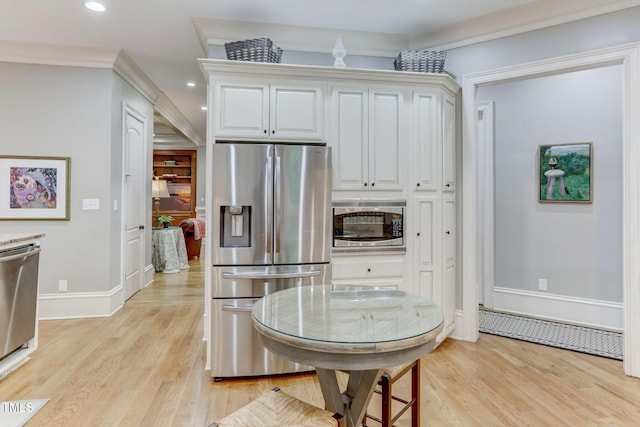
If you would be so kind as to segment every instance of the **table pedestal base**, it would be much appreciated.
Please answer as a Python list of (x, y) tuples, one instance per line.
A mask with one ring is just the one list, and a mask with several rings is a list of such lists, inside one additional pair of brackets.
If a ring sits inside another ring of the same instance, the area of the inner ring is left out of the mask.
[(344, 392), (340, 390), (337, 379), (336, 371), (331, 369), (316, 368), (316, 371), (322, 391), (326, 409), (332, 412), (342, 414), (348, 427), (353, 427), (360, 426), (370, 400), (382, 370), (378, 369), (351, 371), (345, 371), (349, 376), (346, 390)]

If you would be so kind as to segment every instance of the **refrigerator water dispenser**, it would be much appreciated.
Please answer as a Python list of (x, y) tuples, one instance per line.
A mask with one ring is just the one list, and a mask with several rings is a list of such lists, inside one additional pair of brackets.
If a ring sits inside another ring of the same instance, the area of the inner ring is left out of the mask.
[(221, 247), (251, 247), (250, 231), (251, 217), (251, 206), (229, 205), (231, 206), (221, 206)]

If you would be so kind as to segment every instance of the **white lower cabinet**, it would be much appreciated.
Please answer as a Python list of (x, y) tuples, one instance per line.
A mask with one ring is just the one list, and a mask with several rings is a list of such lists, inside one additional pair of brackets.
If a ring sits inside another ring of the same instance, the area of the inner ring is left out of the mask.
[(414, 240), (413, 244), (414, 264), (414, 292), (431, 300), (442, 307), (444, 318), (444, 325), (442, 333), (438, 335), (436, 341), (437, 345), (453, 332), (455, 325), (456, 291), (455, 272), (456, 268), (455, 259), (455, 199), (450, 194), (442, 198), (436, 193), (430, 196), (422, 196), (414, 198)]
[(362, 285), (388, 287), (399, 289), (407, 290), (405, 266), (406, 254), (401, 255), (356, 255), (358, 256), (342, 255), (332, 257), (332, 268), (333, 276), (332, 283), (335, 285)]

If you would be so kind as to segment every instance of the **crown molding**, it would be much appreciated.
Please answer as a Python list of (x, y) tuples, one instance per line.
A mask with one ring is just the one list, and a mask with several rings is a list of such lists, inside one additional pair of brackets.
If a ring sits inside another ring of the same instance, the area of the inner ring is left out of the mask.
[(203, 141), (203, 137), (199, 134), (193, 126), (170, 100), (125, 52), (121, 49), (113, 66), (113, 70), (132, 86), (148, 100), (153, 104), (156, 111), (159, 114), (180, 133), (190, 140), (196, 145), (201, 145)]
[(204, 141), (202, 137), (175, 106), (146, 75), (134, 61), (122, 49), (108, 48), (75, 46), (57, 45), (9, 41), (0, 41), (0, 62), (77, 67), (98, 68), (111, 69), (136, 89), (140, 93), (174, 126), (184, 135), (198, 145)]
[(289, 77), (293, 79), (305, 76), (310, 78), (330, 81), (335, 79), (348, 80), (356, 82), (369, 82), (373, 81), (397, 84), (422, 84), (429, 83), (438, 84), (455, 94), (460, 90), (460, 86), (449, 74), (440, 73), (401, 72), (389, 70), (381, 70), (319, 66), (254, 62), (234, 61), (214, 59), (198, 59), (199, 64), (207, 80), (212, 76), (219, 74), (229, 74), (234, 75), (240, 73), (244, 76), (254, 76), (258, 78), (272, 77), (283, 78)]
[(397, 56), (400, 50), (407, 49), (409, 36), (400, 34), (369, 32), (298, 26), (269, 24), (252, 22), (194, 18), (193, 22), (200, 37), (200, 42), (208, 53), (208, 45), (223, 45), (228, 42), (264, 37), (267, 33), (270, 39), (277, 45), (285, 50), (308, 52), (331, 53), (338, 37), (342, 38), (349, 55), (356, 55), (393, 58)]
[(200, 146), (204, 144), (204, 139), (186, 118), (175, 106), (165, 94), (161, 92), (155, 102), (154, 105), (156, 112), (160, 115), (181, 134), (197, 146)]
[(11, 41), (0, 41), (0, 62), (23, 63), (45, 65), (67, 66), (97, 68), (112, 68), (120, 50), (112, 48), (84, 47), (80, 46), (52, 45), (48, 44)]
[(640, 0), (565, 0), (561, 1), (553, 0), (539, 0), (534, 2), (493, 13), (481, 17), (460, 22), (431, 31), (416, 34), (409, 36), (409, 49), (416, 49), (433, 48), (439, 50), (446, 50), (488, 41), (500, 38), (605, 14), (633, 7), (640, 5)]
[(113, 65), (113, 70), (121, 77), (130, 84), (149, 101), (154, 104), (161, 93), (160, 89), (153, 83), (133, 60), (128, 56), (124, 50), (120, 50)]
[(356, 55), (395, 58), (400, 50), (429, 48), (444, 50), (456, 48), (592, 17), (633, 7), (640, 5), (640, 0), (539, 0), (473, 19), (467, 20), (425, 32), (410, 35), (356, 31), (271, 24), (242, 21), (233, 21), (197, 18), (192, 19), (203, 49), (207, 55), (209, 45), (223, 45), (228, 42), (262, 37), (266, 34), (280, 47), (286, 50), (309, 52), (331, 53), (337, 37), (341, 37), (349, 54)]

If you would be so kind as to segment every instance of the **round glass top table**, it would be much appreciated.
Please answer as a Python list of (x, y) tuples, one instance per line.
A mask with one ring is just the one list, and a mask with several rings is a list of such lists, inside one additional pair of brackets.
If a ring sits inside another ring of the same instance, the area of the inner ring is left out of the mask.
[[(440, 308), (424, 298), (397, 290), (358, 286), (339, 288), (329, 285), (319, 286), (304, 286), (282, 290), (265, 296), (255, 304), (252, 313), (253, 323), (267, 349), (288, 359), (315, 367), (323, 394), (326, 409), (344, 415), (347, 426), (355, 426), (360, 424), (382, 369), (403, 364), (420, 358), (433, 349), (434, 340), (443, 327), (443, 315)], [(340, 391), (336, 375), (337, 369), (350, 374), (346, 390)]]

